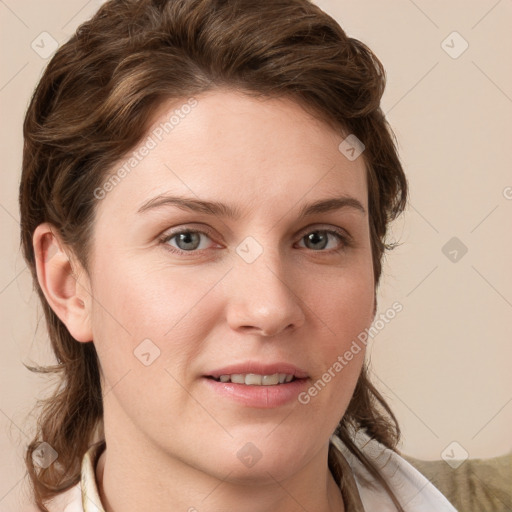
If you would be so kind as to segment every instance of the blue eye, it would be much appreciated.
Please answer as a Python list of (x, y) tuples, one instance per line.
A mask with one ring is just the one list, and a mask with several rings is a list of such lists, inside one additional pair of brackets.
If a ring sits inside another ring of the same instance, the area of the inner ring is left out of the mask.
[[(192, 254), (208, 249), (208, 243), (202, 243), (202, 239), (207, 239), (211, 241), (209, 233), (200, 230), (185, 229), (165, 234), (160, 240), (167, 250), (179, 255)], [(300, 242), (305, 241), (305, 248), (315, 252), (322, 252), (326, 253), (341, 252), (351, 246), (351, 242), (350, 237), (343, 232), (330, 229), (324, 229), (322, 230), (311, 230), (301, 237)], [(339, 242), (335, 246), (328, 248), (330, 239), (334, 239)]]
[(208, 238), (207, 234), (201, 231), (187, 230), (182, 231), (167, 235), (161, 241), (167, 245), (171, 240), (176, 239), (177, 248), (169, 244), (168, 248), (173, 252), (182, 253), (189, 252), (193, 252), (200, 249), (204, 249), (204, 247), (200, 248), (201, 236), (202, 235)]
[[(348, 244), (347, 237), (336, 231), (332, 230), (315, 230), (310, 232), (300, 239), (305, 241), (306, 248), (316, 251), (325, 249), (329, 242), (329, 235), (336, 238), (341, 243), (341, 247), (335, 248), (332, 250), (337, 251), (343, 250)], [(330, 252), (329, 250), (324, 252)]]

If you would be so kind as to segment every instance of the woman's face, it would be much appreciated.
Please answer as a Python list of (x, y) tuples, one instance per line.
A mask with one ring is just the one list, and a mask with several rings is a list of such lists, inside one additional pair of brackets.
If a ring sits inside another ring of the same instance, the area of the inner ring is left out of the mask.
[[(135, 152), (111, 170), (118, 175), (95, 194), (98, 198), (89, 272), (91, 330), (102, 368), (106, 430), (136, 453), (159, 453), (221, 478), (267, 478), (269, 473), (284, 478), (325, 453), (329, 438), (347, 408), (364, 360), (363, 349), (339, 372), (332, 369), (374, 317), (374, 280), (369, 231), (366, 173), (362, 157), (350, 161), (338, 148), (344, 137), (310, 116), (289, 99), (256, 100), (239, 93), (217, 90), (188, 101), (168, 103), (157, 111), (152, 128)], [(312, 208), (315, 203), (351, 198), (343, 203), (333, 202)], [(317, 382), (317, 392), (307, 392)], [(331, 379), (322, 377), (331, 368)]]

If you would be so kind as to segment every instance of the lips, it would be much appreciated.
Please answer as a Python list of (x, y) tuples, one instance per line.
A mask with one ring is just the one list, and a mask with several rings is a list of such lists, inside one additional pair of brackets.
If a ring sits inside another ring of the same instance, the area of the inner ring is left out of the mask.
[(299, 393), (307, 389), (309, 378), (308, 372), (289, 363), (280, 362), (269, 364), (255, 362), (240, 363), (215, 369), (203, 376), (203, 381), (208, 389), (217, 396), (234, 402), (245, 407), (266, 409), (279, 407), (295, 402)]

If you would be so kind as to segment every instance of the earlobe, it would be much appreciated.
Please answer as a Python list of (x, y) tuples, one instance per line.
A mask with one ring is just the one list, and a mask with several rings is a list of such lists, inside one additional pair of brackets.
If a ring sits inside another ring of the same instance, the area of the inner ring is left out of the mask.
[(78, 263), (72, 259), (72, 251), (64, 245), (55, 227), (48, 223), (42, 223), (35, 230), (33, 236), (33, 243), (38, 282), (51, 308), (59, 318), (66, 326), (71, 335), (79, 342), (87, 342), (92, 341), (92, 329), (90, 321), (91, 296), (90, 285), (86, 272)]

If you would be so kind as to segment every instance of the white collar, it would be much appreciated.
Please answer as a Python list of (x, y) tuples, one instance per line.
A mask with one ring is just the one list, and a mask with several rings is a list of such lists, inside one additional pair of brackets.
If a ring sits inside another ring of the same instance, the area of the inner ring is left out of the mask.
[[(377, 467), (388, 483), (404, 509), (408, 512), (457, 512), (453, 506), (429, 480), (398, 454), (370, 437), (360, 429), (353, 436), (354, 442), (360, 449)], [(385, 489), (377, 483), (357, 457), (352, 454), (338, 436), (332, 435), (331, 440), (332, 444), (340, 451), (350, 466), (357, 485), (361, 501), (366, 511), (371, 512), (378, 510), (380, 512), (397, 512), (396, 508)]]
[[(405, 510), (409, 512), (458, 512), (429, 480), (399, 455), (360, 430), (353, 434), (354, 442), (362, 451), (379, 469)], [(47, 505), (51, 512), (105, 512), (100, 501), (95, 475), (95, 466), (99, 455), (103, 448), (103, 444), (98, 444), (91, 447), (83, 457), (81, 469), (81, 481), (66, 492), (58, 496)], [(350, 467), (365, 511), (395, 512), (398, 511), (384, 488), (377, 484), (360, 461), (349, 450), (338, 436), (332, 435), (330, 441), (339, 451)]]

